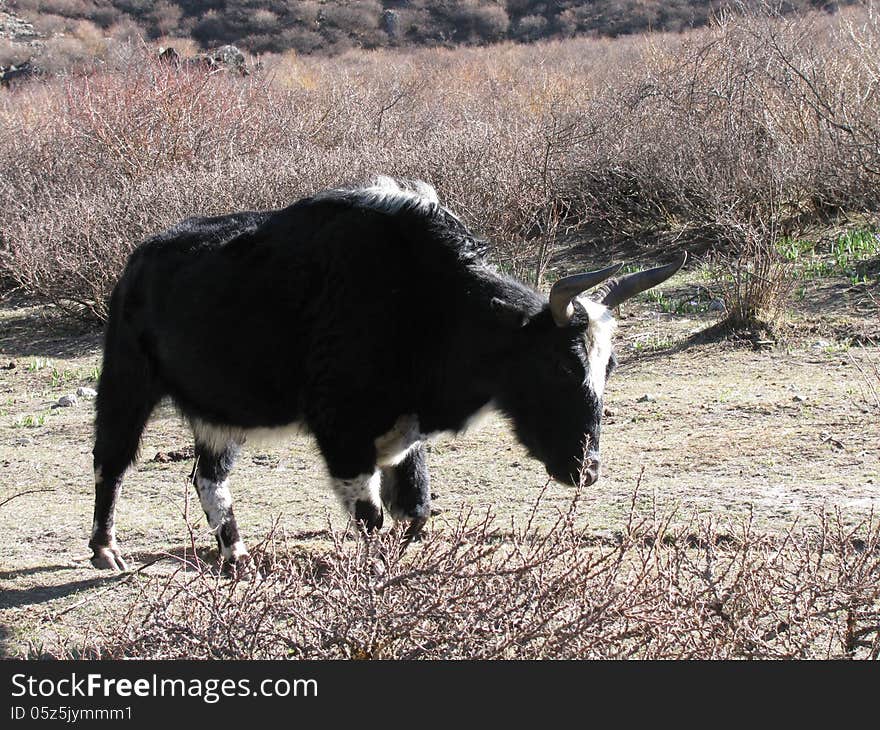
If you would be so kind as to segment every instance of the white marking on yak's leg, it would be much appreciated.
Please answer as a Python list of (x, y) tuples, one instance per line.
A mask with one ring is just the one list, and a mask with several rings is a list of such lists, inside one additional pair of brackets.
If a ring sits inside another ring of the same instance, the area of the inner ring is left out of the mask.
[(202, 476), (196, 476), (196, 486), (202, 507), (207, 517), (210, 527), (215, 531), (227, 520), (232, 508), (232, 497), (226, 480), (215, 482)]
[(368, 531), (376, 530), (382, 526), (383, 516), (380, 496), (381, 478), (381, 473), (377, 470), (370, 474), (365, 474), (349, 479), (331, 477), (331, 484), (342, 505), (357, 522), (362, 522)]
[[(193, 481), (211, 531), (215, 535), (221, 555), (227, 562), (236, 563), (239, 558), (247, 556), (247, 550), (240, 537), (233, 510), (233, 502), (227, 479), (240, 449), (240, 433), (232, 433), (232, 437), (223, 446), (216, 443), (217, 438), (222, 435), (222, 431), (207, 432), (203, 427), (197, 436), (196, 445), (196, 467)], [(213, 436), (212, 443), (206, 443), (198, 437)]]
[(498, 408), (494, 400), (490, 400), (470, 416), (467, 420), (462, 430), (468, 430), (477, 428)]
[[(108, 544), (116, 544), (115, 533), (115, 509), (111, 509), (103, 527), (103, 535), (101, 525), (96, 515), (93, 521), (92, 532), (91, 537), (93, 541), (101, 538), (105, 533)], [(94, 468), (94, 478), (97, 491), (103, 488), (103, 471), (100, 465)]]
[(216, 536), (221, 553), (224, 559), (230, 562), (235, 562), (240, 558), (248, 554), (247, 549), (239, 534), (232, 507), (233, 503), (231, 493), (226, 480), (214, 481), (204, 476), (198, 475), (195, 480), (196, 489), (212, 533)]
[(431, 502), (430, 483), (425, 450), (418, 442), (408, 453), (406, 458), (397, 465), (382, 468), (381, 496), (386, 509), (396, 521), (406, 521), (405, 542), (416, 539), (431, 514)]
[(210, 454), (220, 454), (227, 448), (230, 443), (244, 443), (246, 436), (245, 430), (237, 427), (210, 423), (194, 417), (190, 422), (197, 444)]

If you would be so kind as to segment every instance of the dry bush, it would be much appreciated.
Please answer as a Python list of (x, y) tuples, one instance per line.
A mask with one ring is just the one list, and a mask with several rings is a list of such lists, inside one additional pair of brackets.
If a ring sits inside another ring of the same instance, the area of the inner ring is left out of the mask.
[(128, 606), (115, 606), (85, 646), (68, 647), (69, 655), (106, 658), (199, 659), (580, 659), (879, 658), (880, 646), (880, 526), (873, 519), (853, 529), (822, 514), (816, 525), (771, 538), (756, 533), (748, 521), (723, 531), (712, 521), (674, 527), (672, 517), (634, 512), (616, 540), (598, 541), (576, 525), (577, 498), (553, 524), (539, 529), (534, 514), (525, 527), (501, 529), (491, 517), (462, 514), (401, 554), (399, 536), (391, 532), (368, 540), (331, 530), (332, 547), (314, 552), (295, 549), (275, 534), (253, 554), (263, 567), (263, 577), (248, 581), (226, 579), (197, 558), (184, 559), (173, 574), (142, 579), (139, 595)]
[(81, 73), (94, 67), (94, 59), (91, 48), (79, 38), (71, 35), (59, 35), (49, 39), (42, 48), (39, 55), (39, 68), (49, 74), (58, 73), (65, 70)]
[(356, 52), (323, 59), (289, 53), (265, 59), (264, 70), (246, 79), (171, 70), (150, 60), (140, 45), (109, 45), (104, 73), (47, 82), (0, 96), (0, 193), (8, 203), (0, 211), (0, 267), (24, 288), (63, 305), (77, 303), (93, 316), (104, 317), (108, 291), (130, 249), (141, 239), (186, 216), (281, 206), (323, 187), (361, 181), (378, 173), (425, 179), (437, 187), (443, 201), (491, 241), (498, 265), (538, 284), (555, 249), (586, 222), (595, 234), (629, 240), (665, 235), (679, 246), (714, 246), (757, 275), (731, 296), (743, 298), (744, 320), (784, 306), (787, 264), (771, 256), (774, 237), (797, 235), (803, 226), (842, 210), (873, 210), (880, 204), (880, 106), (874, 102), (880, 77), (880, 22), (869, 11), (805, 17), (745, 16), (722, 18), (711, 28), (688, 34), (605, 40), (576, 39), (533, 46), (503, 45), (485, 49)]
[(49, 37), (55, 34), (62, 34), (70, 31), (76, 25), (76, 20), (72, 18), (50, 13), (44, 13), (34, 18), (34, 26), (38, 32)]
[[(267, 164), (263, 157), (311, 120), (306, 114), (297, 119), (289, 102), (267, 115), (262, 105), (271, 103), (273, 89), (259, 82), (238, 83), (229, 76), (179, 72), (154, 62), (121, 75), (101, 74), (82, 79), (57, 80), (33, 93), (26, 111), (13, 106), (14, 120), (0, 133), (0, 137), (15, 144), (4, 147), (5, 178), (0, 183), (17, 211), (2, 226), (7, 245), (0, 255), (13, 276), (30, 290), (63, 304), (75, 301), (97, 316), (103, 316), (107, 295), (133, 245), (148, 234), (196, 212), (219, 212), (251, 203), (242, 188), (259, 188), (247, 179), (259, 177), (253, 170), (239, 170), (233, 163), (244, 160)], [(43, 133), (34, 139), (29, 130), (35, 118), (42, 118)], [(262, 207), (283, 201), (261, 198), (252, 202)]]
[[(174, 70), (143, 58), (124, 71), (55, 81), (27, 90), (28, 104), (9, 97), (0, 98), (0, 159), (7, 172), (0, 185), (12, 205), (0, 214), (5, 247), (0, 252), (3, 267), (24, 287), (64, 306), (76, 303), (95, 316), (104, 317), (108, 293), (128, 252), (144, 237), (186, 216), (281, 206), (320, 188), (364, 180), (379, 172), (433, 181), (451, 206), (481, 224), (479, 229), (499, 239), (500, 260), (513, 260), (516, 246), (557, 225), (551, 177), (543, 148), (531, 144), (544, 133), (540, 114), (511, 129), (502, 120), (524, 100), (517, 98), (480, 119), (471, 118), (473, 103), (493, 80), (480, 80), (464, 95), (447, 85), (439, 94), (431, 89), (445, 71), (457, 76), (462, 87), (474, 71), (447, 52), (436, 69), (419, 65), (398, 79), (384, 79), (386, 58), (375, 58), (368, 67), (354, 67), (346, 60), (308, 67), (308, 83), (289, 83), (298, 73), (244, 79)], [(36, 135), (32, 131), (34, 118), (43, 120)]]
[(772, 236), (764, 236), (748, 231), (744, 243), (739, 243), (727, 251), (718, 252), (713, 259), (714, 278), (727, 315), (720, 329), (726, 331), (774, 335), (787, 307), (796, 279), (791, 263), (782, 256), (779, 250), (778, 239)]
[[(179, 28), (183, 13), (180, 7), (164, 0), (154, 4), (149, 16), (151, 23), (157, 35), (165, 35), (173, 33)], [(263, 13), (266, 11), (257, 11), (257, 15), (261, 20), (265, 19)]]
[(25, 44), (10, 41), (4, 38), (0, 38), (0, 66), (7, 66), (20, 64), (30, 59), (33, 53), (33, 49), (29, 46)]
[(645, 68), (629, 72), (616, 99), (604, 98), (583, 138), (596, 152), (572, 151), (570, 187), (578, 192), (588, 220), (600, 221), (617, 237), (664, 234), (683, 245), (714, 246), (721, 254), (716, 260), (733, 327), (772, 324), (787, 304), (792, 275), (790, 264), (775, 249), (776, 238), (799, 235), (807, 226), (844, 211), (877, 210), (880, 155), (878, 106), (869, 100), (879, 89), (880, 27), (874, 14), (853, 13), (837, 16), (721, 16), (711, 28), (671, 41), (649, 42)]
[(717, 227), (720, 244), (710, 256), (710, 268), (716, 291), (725, 304), (726, 318), (714, 328), (724, 334), (748, 334), (753, 339), (769, 336), (774, 337), (785, 314), (797, 279), (793, 264), (783, 253), (783, 234), (779, 231), (780, 222), (784, 217), (771, 193), (767, 202), (757, 207), (750, 218), (745, 219), (744, 211), (738, 211)]

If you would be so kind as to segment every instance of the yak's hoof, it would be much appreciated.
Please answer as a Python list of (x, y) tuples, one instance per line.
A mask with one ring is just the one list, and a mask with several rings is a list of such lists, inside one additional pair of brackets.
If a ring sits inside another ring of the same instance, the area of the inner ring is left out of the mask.
[(405, 546), (412, 542), (421, 540), (423, 535), (422, 534), (423, 529), (427, 521), (426, 517), (411, 519), (405, 530), (403, 540)]
[(124, 560), (117, 546), (100, 546), (98, 547), (93, 547), (93, 555), (90, 560), (94, 567), (100, 569), (107, 569), (122, 572), (127, 571), (128, 567)]
[(369, 535), (373, 534), (379, 531), (383, 525), (384, 517), (382, 507), (365, 500), (357, 500), (355, 504), (354, 518), (357, 525)]
[(223, 558), (222, 563), (222, 573), (229, 578), (234, 578), (240, 580), (249, 581), (259, 577), (259, 572), (256, 564), (248, 552), (244, 552), (232, 558)]

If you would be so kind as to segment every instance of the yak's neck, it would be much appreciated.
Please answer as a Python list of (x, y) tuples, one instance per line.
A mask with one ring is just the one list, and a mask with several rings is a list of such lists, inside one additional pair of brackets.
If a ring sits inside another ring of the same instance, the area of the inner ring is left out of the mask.
[(496, 273), (487, 267), (480, 267), (469, 281), (470, 285), (442, 298), (446, 309), (434, 312), (439, 327), (432, 332), (430, 327), (426, 331), (427, 345), (423, 362), (425, 375), (423, 392), (425, 408), (423, 427), (436, 431), (461, 431), (503, 398), (508, 368), (514, 366), (513, 355), (520, 332), (492, 306), (492, 300), (497, 299), (521, 309), (530, 316), (540, 312), (546, 301), (537, 292), (514, 280)]

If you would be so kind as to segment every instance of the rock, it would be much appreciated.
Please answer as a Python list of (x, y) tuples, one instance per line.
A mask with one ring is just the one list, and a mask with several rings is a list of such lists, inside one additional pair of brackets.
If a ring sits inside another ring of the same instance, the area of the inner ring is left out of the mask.
[(637, 399), (637, 402), (654, 402), (656, 399), (653, 395), (649, 394), (645, 394), (643, 395)]
[(68, 394), (61, 397), (51, 408), (70, 407), (78, 405), (78, 400), (76, 394)]
[(820, 339), (813, 343), (812, 348), (817, 349), (825, 349), (831, 347), (832, 343), (824, 339)]
[(14, 43), (32, 44), (40, 37), (34, 25), (13, 13), (6, 5), (6, 3), (0, 3), (0, 37)]
[(795, 402), (805, 402), (806, 398), (803, 396), (799, 394), (795, 394), (791, 399)]
[(193, 447), (185, 447), (181, 449), (165, 452), (157, 452), (151, 461), (160, 463), (175, 462), (188, 460), (194, 458), (195, 454)]
[(26, 61), (20, 64), (8, 66), (0, 66), (0, 86), (11, 87), (14, 81), (22, 81), (33, 77), (37, 75), (37, 69), (30, 61)]
[(201, 69), (207, 72), (220, 71), (225, 71), (245, 76), (249, 75), (245, 55), (235, 45), (225, 45), (193, 57), (183, 57), (172, 47), (161, 47), (157, 56), (158, 60), (171, 66), (179, 68)]
[(205, 53), (205, 57), (210, 65), (214, 68), (220, 68), (243, 75), (248, 75), (248, 71), (246, 67), (246, 60), (244, 55), (235, 45), (225, 45)]
[(258, 466), (263, 466), (273, 468), (278, 468), (280, 461), (277, 456), (269, 454), (262, 453), (252, 455), (252, 463)]
[(611, 409), (606, 407), (605, 409), (604, 407), (604, 416), (608, 417), (612, 417), (616, 415), (615, 411)]
[(726, 310), (726, 307), (724, 303), (721, 299), (715, 299), (710, 301), (708, 305), (708, 311), (717, 312), (721, 312)]
[(87, 399), (94, 399), (97, 395), (97, 391), (91, 388), (87, 387), (79, 387), (76, 392), (76, 396)]
[(400, 31), (400, 18), (397, 11), (390, 9), (384, 9), (382, 17), (382, 21), (383, 29), (388, 36), (393, 40), (399, 39)]

